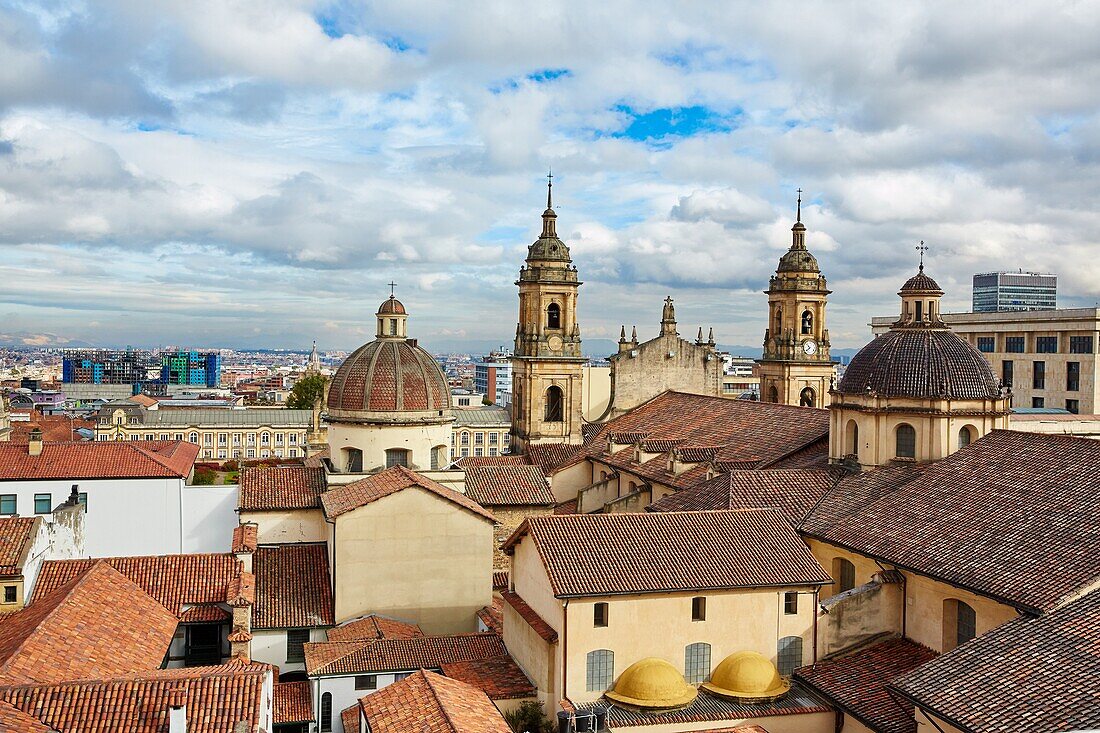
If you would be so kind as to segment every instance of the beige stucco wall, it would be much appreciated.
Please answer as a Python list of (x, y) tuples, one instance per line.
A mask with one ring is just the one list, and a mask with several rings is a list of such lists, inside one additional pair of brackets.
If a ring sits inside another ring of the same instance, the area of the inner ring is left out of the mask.
[(333, 462), (339, 471), (343, 471), (346, 463), (344, 448), (357, 448), (363, 452), (363, 472), (371, 472), (385, 467), (385, 450), (398, 448), (411, 451), (409, 458), (409, 468), (416, 470), (430, 470), (432, 463), (432, 448), (443, 447), (444, 461), (448, 460), (451, 443), (451, 426), (449, 421), (439, 424), (411, 425), (381, 425), (338, 423), (329, 424), (328, 441)]
[(277, 511), (240, 512), (240, 523), (255, 523), (258, 527), (258, 543), (263, 544), (277, 544), (303, 542), (327, 542), (328, 532), (322, 511), (318, 509)]
[(559, 503), (576, 499), (580, 489), (591, 483), (592, 465), (590, 461), (584, 460), (555, 472), (550, 478), (551, 490)]
[(611, 385), (611, 367), (584, 365), (582, 369), (582, 418), (587, 421), (593, 421), (603, 415), (610, 401)]
[(616, 417), (668, 390), (713, 396), (720, 395), (723, 363), (709, 347), (697, 345), (671, 334), (665, 334), (613, 356), (611, 362), (611, 414), (604, 419)]
[(429, 634), (446, 634), (477, 631), (476, 611), (492, 602), (491, 580), (493, 537), (491, 522), (431, 492), (413, 486), (335, 518), (335, 610), (337, 623), (372, 612), (417, 623)]
[(503, 637), (506, 648), (518, 665), (537, 688), (539, 701), (544, 705), (544, 710), (549, 714), (553, 713), (559, 698), (554, 696), (557, 688), (555, 672), (557, 645), (547, 642), (506, 602), (503, 607)]
[(822, 657), (859, 645), (883, 634), (899, 634), (901, 629), (903, 594), (901, 584), (888, 583), (884, 584), (871, 583), (858, 586), (845, 596), (838, 598), (834, 595), (819, 614), (818, 623), (818, 655)]
[(563, 616), (562, 602), (553, 596), (546, 571), (532, 541), (527, 537), (520, 541), (513, 551), (510, 579), (513, 590), (548, 624), (560, 635), (556, 643), (548, 643), (508, 604), (504, 603), (503, 634), (504, 642), (513, 658), (538, 688), (539, 696), (548, 715), (553, 715), (561, 698), (560, 681)]

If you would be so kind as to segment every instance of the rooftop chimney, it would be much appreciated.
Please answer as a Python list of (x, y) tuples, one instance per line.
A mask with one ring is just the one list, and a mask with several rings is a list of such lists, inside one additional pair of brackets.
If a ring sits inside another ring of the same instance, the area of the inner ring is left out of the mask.
[(29, 456), (37, 456), (41, 454), (43, 445), (42, 431), (37, 427), (31, 429), (29, 436), (28, 449)]
[(168, 733), (186, 733), (187, 729), (186, 700), (186, 690), (180, 689), (170, 691), (168, 700), (169, 708), (169, 720)]

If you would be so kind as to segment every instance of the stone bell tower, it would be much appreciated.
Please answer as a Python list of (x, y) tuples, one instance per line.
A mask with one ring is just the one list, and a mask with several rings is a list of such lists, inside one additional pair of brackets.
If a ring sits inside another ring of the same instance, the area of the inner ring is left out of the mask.
[(530, 247), (516, 283), (519, 289), (519, 320), (517, 325), (513, 358), (512, 434), (514, 450), (536, 443), (559, 443), (578, 444), (582, 442), (582, 368), (586, 361), (581, 352), (580, 331), (576, 316), (579, 281), (568, 248), (556, 233), (556, 214), (552, 207), (552, 174), (548, 178), (547, 207), (542, 216), (542, 234)]
[(830, 293), (816, 259), (807, 249), (805, 243), (806, 228), (801, 221), (800, 210), (801, 201), (799, 188), (796, 222), (792, 228), (792, 246), (780, 259), (776, 274), (771, 277), (767, 293), (769, 297), (769, 325), (765, 333), (763, 355), (759, 362), (761, 401), (816, 407), (827, 407), (834, 373), (830, 355), (829, 331), (825, 326), (827, 297)]

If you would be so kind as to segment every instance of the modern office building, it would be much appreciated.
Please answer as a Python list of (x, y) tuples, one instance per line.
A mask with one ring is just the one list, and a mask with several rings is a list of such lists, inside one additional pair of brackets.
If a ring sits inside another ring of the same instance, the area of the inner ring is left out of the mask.
[(503, 405), (503, 393), (511, 393), (512, 381), (512, 372), (511, 353), (502, 350), (490, 353), (474, 365), (474, 391), (483, 394), (495, 404)]
[[(975, 346), (987, 359), (1004, 386), (1012, 389), (1012, 408), (1060, 409), (1079, 414), (1095, 414), (1100, 408), (1100, 362), (1096, 359), (1100, 334), (1100, 308), (1080, 308), (1013, 312), (965, 313), (943, 314), (943, 319), (953, 331)], [(876, 336), (887, 332), (895, 317), (875, 317), (871, 324)]]
[(91, 384), (132, 384), (144, 382), (148, 379), (151, 362), (149, 354), (140, 350), (68, 349), (62, 353), (62, 383)]
[(1000, 272), (977, 274), (973, 275), (972, 308), (975, 313), (1013, 311), (1046, 310), (1056, 309), (1057, 275), (1026, 272), (1021, 271), (1015, 272)]
[(220, 383), (221, 357), (217, 352), (179, 351), (160, 353), (161, 371), (160, 381), (165, 384), (192, 385), (211, 387), (218, 387)]

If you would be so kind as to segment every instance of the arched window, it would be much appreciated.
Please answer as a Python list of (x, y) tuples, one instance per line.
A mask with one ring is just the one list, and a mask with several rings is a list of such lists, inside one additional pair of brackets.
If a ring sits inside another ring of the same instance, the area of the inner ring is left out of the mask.
[(431, 466), (432, 470), (441, 470), (446, 467), (448, 455), (448, 446), (440, 445), (432, 448), (432, 455)]
[(768, 398), (769, 402), (774, 403), (779, 403), (779, 396), (777, 388), (773, 386), (769, 389)]
[(900, 424), (896, 431), (896, 447), (895, 456), (902, 458), (916, 458), (916, 431), (911, 425), (905, 424)]
[(854, 455), (858, 457), (859, 440), (857, 423), (853, 420), (849, 420), (845, 432), (846, 444), (845, 453), (849, 455)]
[(551, 303), (547, 308), (547, 328), (557, 329), (561, 328), (561, 315), (560, 306), (555, 303)]
[(703, 642), (690, 644), (685, 647), (685, 678), (688, 683), (697, 684), (704, 682), (709, 678), (711, 671), (711, 645)]
[(320, 712), (320, 730), (325, 733), (332, 732), (332, 693), (326, 692), (321, 695)]
[(777, 308), (775, 312), (775, 334), (777, 338), (782, 336), (782, 313), (781, 309)]
[(972, 442), (974, 435), (974, 429), (970, 426), (963, 426), (959, 432), (958, 446), (960, 449), (966, 447)]
[(344, 453), (345, 459), (344, 463), (346, 472), (353, 473), (363, 472), (362, 450), (355, 448), (345, 448)]
[(386, 468), (390, 468), (396, 466), (401, 466), (408, 467), (409, 463), (409, 451), (405, 449), (388, 449), (385, 451), (386, 463)]
[(191, 432), (189, 435), (189, 442), (197, 444), (199, 439), (197, 432)]
[(800, 406), (807, 407), (813, 407), (816, 403), (816, 395), (814, 389), (807, 387), (800, 392)]
[(943, 652), (947, 652), (976, 637), (976, 615), (974, 609), (966, 603), (958, 599), (948, 598), (943, 601)]
[(801, 322), (801, 331), (802, 335), (808, 335), (812, 333), (813, 327), (813, 313), (809, 310), (807, 310), (802, 313)]
[(610, 688), (614, 679), (614, 652), (610, 650), (595, 650), (587, 654), (586, 663), (586, 691), (593, 692), (603, 692)]
[(842, 557), (834, 558), (832, 565), (833, 567), (832, 577), (836, 584), (836, 593), (842, 593), (855, 588), (855, 568), (852, 562)]
[(802, 637), (796, 636), (788, 636), (780, 639), (778, 643), (777, 668), (780, 675), (785, 676), (790, 676), (794, 670), (802, 665), (803, 650), (802, 652), (803, 642)]
[(563, 422), (563, 416), (564, 410), (562, 390), (556, 386), (551, 386), (546, 390), (545, 407), (545, 422)]

